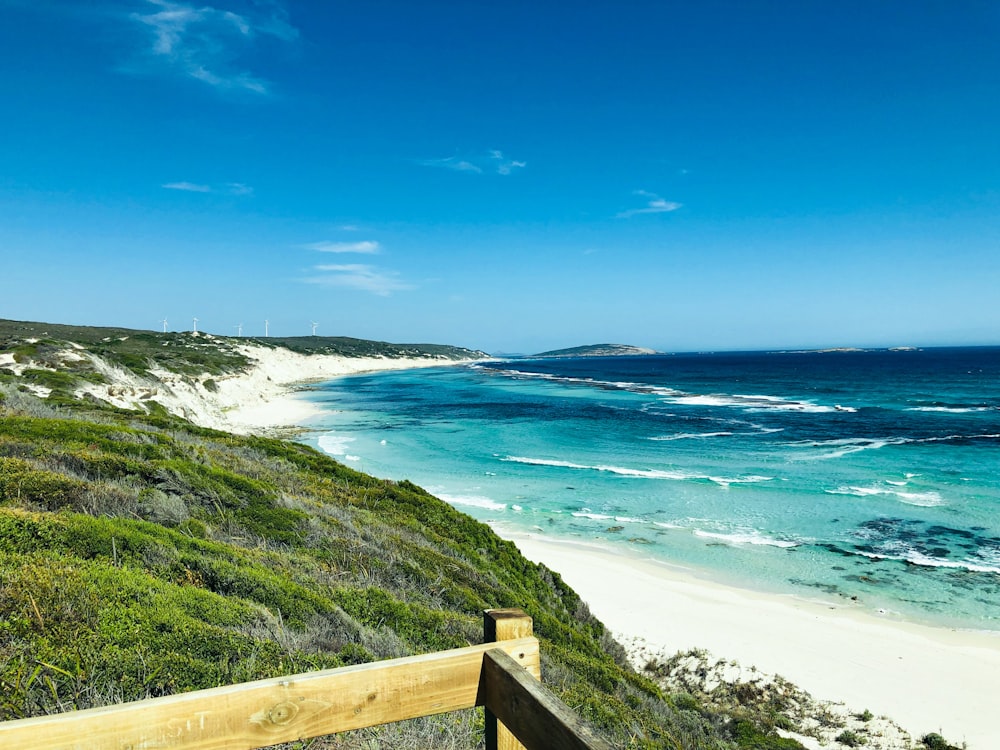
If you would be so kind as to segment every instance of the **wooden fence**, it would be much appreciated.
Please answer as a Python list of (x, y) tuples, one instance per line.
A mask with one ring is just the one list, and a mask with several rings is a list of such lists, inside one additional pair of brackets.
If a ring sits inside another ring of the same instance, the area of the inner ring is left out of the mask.
[(9, 750), (252, 750), (282, 743), (478, 706), (486, 709), (486, 743), (488, 750), (610, 750), (611, 746), (541, 684), (539, 641), (532, 635), (532, 619), (519, 610), (487, 610), (484, 614), (484, 644), (418, 656), (252, 682), (105, 707), (0, 723), (0, 749)]

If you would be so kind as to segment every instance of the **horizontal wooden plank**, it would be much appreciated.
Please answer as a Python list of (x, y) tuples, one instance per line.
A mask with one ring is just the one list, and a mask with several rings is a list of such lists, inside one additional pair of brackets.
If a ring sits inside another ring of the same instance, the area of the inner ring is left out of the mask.
[(480, 700), (528, 750), (612, 750), (612, 746), (567, 706), (547, 689), (504, 650), (495, 648), (486, 654), (483, 665)]
[(0, 747), (21, 750), (249, 750), (280, 743), (477, 706), (476, 702), (485, 652), (498, 649), (511, 659), (529, 669), (539, 670), (539, 646), (536, 638), (523, 638), (406, 658), (284, 677), (81, 711), (0, 723)]

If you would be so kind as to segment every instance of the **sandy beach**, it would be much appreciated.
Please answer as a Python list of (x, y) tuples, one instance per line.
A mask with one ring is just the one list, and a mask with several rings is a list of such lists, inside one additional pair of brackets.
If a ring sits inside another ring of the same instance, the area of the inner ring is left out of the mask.
[[(624, 554), (585, 540), (567, 541), (498, 527), (497, 532), (516, 543), (525, 556), (558, 572), (632, 653), (639, 669), (646, 654), (669, 655), (692, 648), (705, 649), (716, 657), (782, 676), (819, 699), (844, 703), (850, 710), (889, 717), (916, 738), (933, 731), (972, 750), (990, 750), (1000, 744), (992, 713), (1000, 702), (1000, 634), (928, 627), (899, 621), (839, 599), (827, 602), (761, 593), (722, 585), (697, 576), (695, 572), (658, 563), (640, 554)], [(352, 358), (297, 354), (286, 350), (247, 346), (243, 352), (252, 362), (245, 371), (215, 378), (212, 391), (202, 381), (161, 372), (154, 383), (120, 371), (108, 372), (115, 389), (103, 387), (94, 395), (135, 409), (137, 400), (151, 399), (201, 425), (242, 433), (270, 433), (305, 423), (322, 410), (301, 396), (307, 383), (362, 372), (457, 364), (449, 360)]]
[[(122, 408), (144, 411), (146, 402), (157, 402), (170, 412), (202, 426), (242, 434), (271, 434), (302, 424), (321, 411), (300, 395), (308, 384), (338, 377), (377, 371), (435, 367), (462, 364), (460, 360), (432, 357), (395, 358), (383, 357), (349, 357), (319, 354), (304, 355), (279, 347), (269, 347), (248, 343), (236, 345), (235, 349), (248, 359), (248, 366), (235, 372), (194, 377), (154, 367), (147, 378), (111, 364), (93, 355), (67, 350), (63, 357), (88, 358), (109, 384), (85, 383), (77, 389), (78, 397), (87, 394)], [(25, 367), (12, 361), (2, 363), (17, 372)], [(37, 396), (47, 396), (49, 388), (35, 388)]]
[[(707, 649), (713, 656), (784, 677), (819, 700), (843, 703), (852, 711), (888, 717), (917, 739), (933, 731), (972, 750), (992, 750), (1000, 741), (992, 713), (1000, 702), (1000, 634), (929, 627), (900, 621), (842, 600), (801, 599), (730, 587), (696, 576), (696, 572), (661, 564), (637, 554), (628, 556), (584, 540), (573, 542), (498, 528), (498, 533), (516, 543), (525, 556), (558, 572), (632, 653), (640, 669), (646, 653), (669, 655), (690, 648)], [(314, 407), (286, 386), (267, 394), (258, 405), (251, 401), (226, 415), (243, 430), (253, 430), (255, 425), (299, 425), (313, 414)], [(426, 361), (378, 360), (314, 364), (329, 371), (346, 366), (356, 368), (334, 374), (434, 364)], [(276, 361), (273, 382), (290, 378), (297, 369)], [(882, 747), (910, 748), (890, 741)]]
[(759, 593), (720, 585), (637, 556), (625, 556), (596, 545), (559, 541), (550, 538), (498, 529), (498, 533), (515, 542), (526, 557), (558, 571), (623, 643), (633, 646), (639, 638), (650, 651), (671, 653), (693, 647), (708, 649), (713, 655), (785, 677), (817, 698), (845, 703), (853, 710), (889, 716), (917, 738), (929, 732), (938, 732), (952, 743), (966, 742), (969, 750), (993, 750), (1000, 741), (994, 713), (1000, 702), (1000, 634), (935, 628), (895, 621), (833, 602), (829, 603)]

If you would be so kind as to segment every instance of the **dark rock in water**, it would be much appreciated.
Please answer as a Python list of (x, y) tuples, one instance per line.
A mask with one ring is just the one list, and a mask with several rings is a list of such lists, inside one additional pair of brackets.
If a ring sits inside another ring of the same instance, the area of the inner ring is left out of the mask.
[(855, 557), (854, 553), (843, 549), (833, 544), (827, 543), (820, 543), (818, 546), (832, 553), (847, 557)]
[(606, 529), (606, 533), (614, 533), (621, 532), (624, 528), (624, 526), (617, 525), (619, 526), (611, 526)]
[(946, 547), (926, 547), (918, 546), (917, 550), (923, 554), (937, 558), (949, 558), (952, 552)]
[(645, 545), (653, 544), (653, 542), (647, 539), (638, 537), (632, 537), (628, 541), (635, 544), (647, 544)]
[(968, 539), (974, 539), (977, 535), (971, 531), (938, 525), (928, 527), (927, 532), (928, 536), (946, 536), (950, 535), (955, 536), (959, 536)]
[(790, 583), (797, 585), (821, 590), (828, 594), (843, 595), (839, 587), (835, 585), (822, 582), (813, 581), (809, 581), (801, 579), (791, 578), (793, 579), (788, 579)]

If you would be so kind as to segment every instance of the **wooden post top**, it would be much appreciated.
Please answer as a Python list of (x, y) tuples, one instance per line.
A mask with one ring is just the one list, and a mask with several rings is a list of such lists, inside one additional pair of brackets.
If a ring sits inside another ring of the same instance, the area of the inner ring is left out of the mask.
[(493, 642), (533, 636), (533, 620), (523, 610), (515, 608), (491, 609), (484, 611), (484, 642)]

